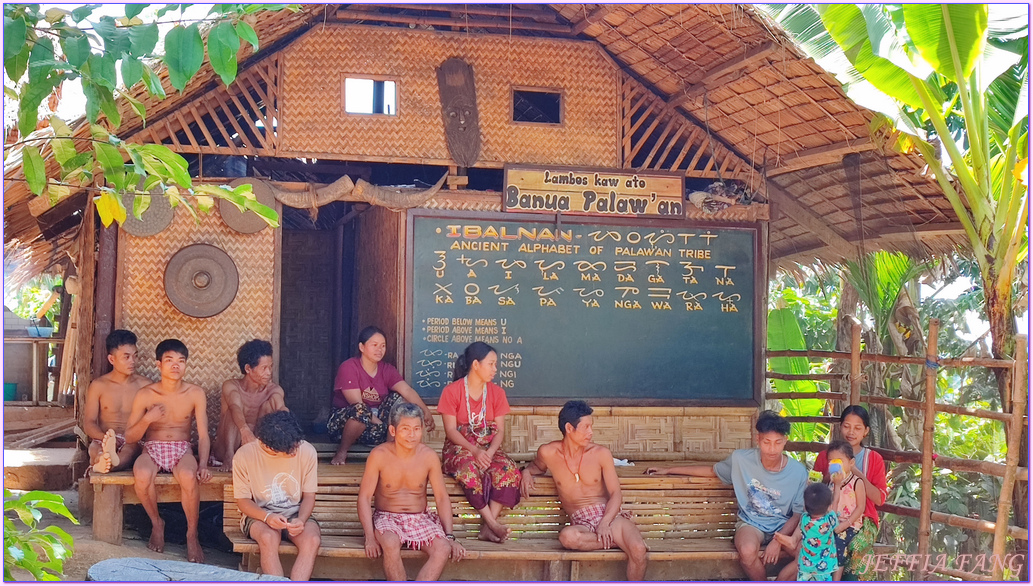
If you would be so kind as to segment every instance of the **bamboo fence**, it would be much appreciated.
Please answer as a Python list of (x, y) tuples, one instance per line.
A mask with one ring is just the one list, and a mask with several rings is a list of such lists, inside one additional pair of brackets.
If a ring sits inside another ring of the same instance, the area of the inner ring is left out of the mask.
[[(940, 358), (937, 354), (938, 320), (931, 320), (928, 328), (927, 355), (923, 357), (881, 355), (861, 352), (861, 325), (855, 321), (852, 325), (851, 352), (805, 350), (768, 351), (766, 357), (803, 357), (811, 359), (849, 360), (851, 375), (824, 373), (792, 375), (771, 372), (765, 373), (768, 379), (821, 381), (850, 380), (850, 392), (765, 392), (765, 399), (817, 399), (890, 405), (923, 411), (923, 435), (921, 452), (872, 448), (887, 461), (899, 464), (921, 464), (920, 509), (886, 503), (879, 507), (880, 511), (919, 519), (919, 556), (928, 555), (931, 522), (993, 534), (993, 554), (1000, 559), (1004, 556), (1007, 538), (1029, 541), (1029, 529), (1009, 525), (1015, 482), (1029, 482), (1029, 469), (1018, 465), (1021, 437), (1027, 423), (1027, 340), (1023, 335), (1017, 339), (1015, 360), (970, 357)], [(1002, 489), (999, 496), (997, 518), (995, 522), (932, 511), (932, 482), (935, 467), (1002, 477)], [(934, 425), (937, 413), (974, 417), (1002, 422), (1005, 427), (1007, 449), (1005, 464), (933, 454)], [(978, 367), (1008, 370), (1011, 380), (1010, 410), (1001, 412), (936, 402), (937, 369)], [(861, 394), (861, 363), (920, 365), (925, 367), (925, 399), (921, 401)], [(973, 581), (1003, 579), (1004, 566), (994, 565), (991, 576), (940, 567), (931, 568), (928, 572)], [(785, 448), (790, 451), (820, 452), (828, 446), (819, 442), (789, 442)], [(836, 423), (839, 417), (819, 416), (787, 417), (793, 422)], [(922, 581), (926, 576), (923, 569), (915, 578)]]

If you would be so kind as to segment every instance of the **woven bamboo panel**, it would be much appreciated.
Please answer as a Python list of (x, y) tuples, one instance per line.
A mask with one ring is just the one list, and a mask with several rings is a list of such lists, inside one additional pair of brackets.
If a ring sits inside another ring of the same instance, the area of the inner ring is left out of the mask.
[[(728, 414), (700, 416), (682, 415), (661, 416), (651, 415), (624, 415), (608, 416), (597, 414), (594, 418), (593, 441), (609, 448), (618, 458), (645, 459), (662, 455), (683, 454), (686, 459), (698, 458), (703, 454), (709, 457), (724, 457), (736, 449), (752, 447), (752, 417), (746, 414), (729, 412)], [(505, 448), (509, 453), (520, 454), (532, 453), (543, 443), (561, 439), (556, 415), (522, 414), (513, 413), (508, 419)]]
[[(236, 361), (236, 351), (242, 343), (254, 338), (270, 340), (272, 332), (275, 250), (275, 233), (271, 228), (252, 234), (241, 234), (230, 229), (222, 220), (217, 207), (207, 214), (201, 214), (199, 224), (182, 208), (176, 208), (174, 222), (164, 231), (148, 239), (125, 234), (125, 250), (119, 250), (124, 269), (121, 325), (137, 334), (139, 351), (138, 372), (155, 380), (159, 377), (154, 355), (156, 344), (165, 338), (178, 338), (186, 344), (190, 352), (185, 380), (201, 386), (208, 394), (209, 431), (214, 435), (219, 413), (219, 395), (223, 381), (240, 374)], [(205, 243), (219, 247), (227, 253), (236, 265), (240, 281), (236, 297), (226, 310), (213, 317), (201, 319), (187, 316), (174, 307), (165, 294), (163, 280), (165, 266), (173, 255), (182, 248), (193, 243)]]
[[(285, 49), (281, 146), (285, 151), (419, 159), (448, 160), (435, 68), (451, 56), (463, 57), (474, 69), (482, 144), (480, 162), (504, 162), (617, 167), (617, 102), (618, 72), (593, 43), (527, 38), (410, 31), (384, 27), (329, 25), (314, 28)], [(341, 103), (342, 80), (345, 73), (389, 76), (398, 82), (398, 116), (345, 115)], [(563, 124), (559, 126), (512, 124), (512, 85), (561, 89), (563, 96)]]
[(686, 215), (687, 219), (717, 221), (740, 222), (747, 222), (768, 221), (770, 218), (770, 206), (767, 204), (754, 204), (747, 206), (736, 205), (713, 213), (709, 213), (696, 207), (690, 203), (686, 202)]

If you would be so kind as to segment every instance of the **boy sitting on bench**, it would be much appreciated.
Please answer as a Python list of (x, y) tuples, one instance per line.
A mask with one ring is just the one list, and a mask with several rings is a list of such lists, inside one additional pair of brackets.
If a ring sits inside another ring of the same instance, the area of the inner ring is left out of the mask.
[[(187, 523), (187, 560), (203, 564), (204, 555), (198, 539), (198, 526), (200, 495), (198, 482), (206, 482), (211, 479), (211, 472), (207, 469), (210, 447), (206, 409), (206, 395), (201, 387), (182, 381), (189, 352), (183, 342), (175, 339), (168, 339), (158, 343), (155, 354), (162, 380), (142, 388), (135, 397), (126, 432), (126, 443), (134, 443), (143, 439), (143, 452), (137, 459), (133, 468), (136, 493), (152, 523), (152, 531), (148, 546), (153, 551), (164, 552), (164, 523), (158, 512), (155, 478), (159, 471), (171, 472), (181, 487), (182, 503)], [(197, 420), (199, 460), (194, 458), (190, 441), (192, 420)]]

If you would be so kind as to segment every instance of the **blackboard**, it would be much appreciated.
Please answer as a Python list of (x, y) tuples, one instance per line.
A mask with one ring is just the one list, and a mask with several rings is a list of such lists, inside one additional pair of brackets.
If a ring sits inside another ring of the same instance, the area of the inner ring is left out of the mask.
[(435, 403), (443, 387), (450, 382), (455, 359), (471, 341), (484, 340), (499, 351), (497, 382), (514, 404), (559, 404), (571, 398), (607, 398), (618, 404), (756, 404), (756, 262), (758, 233), (755, 227), (716, 227), (674, 222), (633, 220), (634, 224), (561, 218), (561, 223), (525, 214), (436, 215), (411, 211), (408, 238), (406, 379), (427, 400)]

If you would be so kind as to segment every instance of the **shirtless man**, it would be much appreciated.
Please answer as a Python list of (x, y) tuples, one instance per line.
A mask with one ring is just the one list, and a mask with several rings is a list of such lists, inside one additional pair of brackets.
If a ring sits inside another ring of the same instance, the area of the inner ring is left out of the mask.
[[(423, 412), (417, 405), (401, 402), (392, 407), (387, 431), (393, 440), (379, 445), (369, 453), (358, 495), (358, 513), (365, 535), (365, 550), (368, 558), (384, 557), (384, 569), (388, 581), (406, 581), (408, 577), (401, 556), (401, 546), (406, 545), (414, 549), (426, 549), (429, 558), (416, 577), (416, 581), (433, 581), (439, 578), (448, 559), (459, 562), (465, 554), (465, 548), (456, 541), (452, 531), (452, 513), (439, 458), (436, 452), (422, 443)], [(426, 490), (428, 480), (431, 484), (437, 509), (437, 516), (428, 509)]]
[(571, 524), (559, 531), (560, 544), (567, 549), (579, 551), (592, 551), (611, 548), (616, 545), (628, 555), (628, 563), (626, 572), (628, 581), (641, 581), (645, 575), (647, 547), (629, 512), (621, 510), (622, 495), (611, 452), (605, 447), (592, 443), (592, 410), (584, 401), (572, 400), (563, 405), (559, 414), (559, 426), (564, 439), (542, 445), (537, 451), (534, 461), (524, 468), (521, 483), (521, 494), (526, 499), (534, 486), (534, 475), (542, 475), (551, 470), (562, 508), (569, 516)]
[(223, 471), (231, 471), (233, 456), (239, 447), (255, 440), (254, 429), (256, 422), (261, 416), (278, 411), (287, 411), (284, 401), (284, 390), (277, 384), (272, 382), (272, 345), (267, 341), (255, 339), (245, 343), (238, 349), (237, 360), (243, 377), (226, 380), (222, 386), (220, 415), (213, 452), (213, 464)]
[(119, 329), (111, 332), (106, 338), (107, 358), (114, 370), (92, 381), (87, 391), (83, 424), (84, 431), (92, 440), (88, 449), (92, 471), (99, 473), (121, 470), (132, 465), (139, 450), (138, 444), (127, 444), (124, 436), (134, 398), (138, 390), (153, 381), (135, 373), (135, 364), (137, 357), (137, 337), (132, 332)]
[[(159, 471), (170, 471), (181, 487), (182, 505), (187, 521), (187, 560), (203, 564), (204, 555), (198, 540), (199, 482), (206, 482), (212, 478), (207, 466), (210, 448), (206, 409), (206, 395), (201, 387), (182, 381), (189, 351), (180, 340), (169, 339), (158, 343), (155, 354), (162, 380), (140, 389), (134, 401), (126, 434), (127, 443), (143, 440), (143, 452), (137, 459), (133, 469), (136, 493), (152, 523), (152, 532), (148, 546), (153, 551), (162, 552), (164, 548), (164, 522), (158, 514), (156, 489), (154, 481)], [(199, 459), (195, 460), (190, 443), (192, 418), (199, 432), (198, 445)]]

